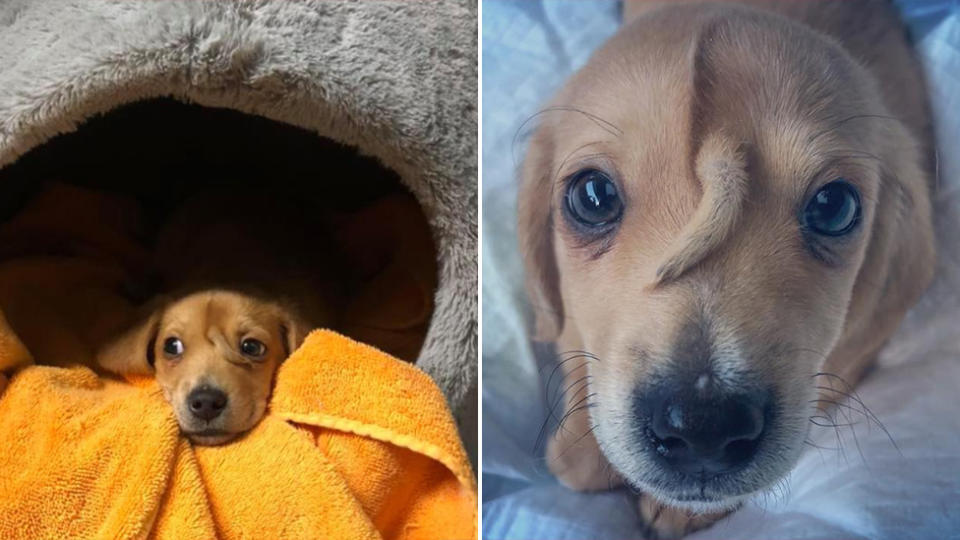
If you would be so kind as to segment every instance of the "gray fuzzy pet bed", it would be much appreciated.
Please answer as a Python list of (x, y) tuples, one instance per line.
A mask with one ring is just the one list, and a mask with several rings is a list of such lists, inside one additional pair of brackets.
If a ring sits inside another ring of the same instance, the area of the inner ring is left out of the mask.
[[(253, 153), (269, 154), (263, 174), (298, 161), (287, 169), (316, 185), (331, 181), (342, 189), (355, 177), (350, 171), (325, 169), (323, 149), (313, 152), (309, 138), (326, 140), (341, 153), (354, 153), (359, 173), (377, 167), (415, 195), (432, 230), (437, 258), (437, 284), (433, 312), (417, 364), (438, 382), (460, 422), (468, 448), (475, 448), (477, 365), (477, 307), (476, 4), (468, 1), (421, 2), (367, 1), (112, 2), (99, 0), (6, 0), (0, 4), (0, 181), (0, 215), (9, 216), (16, 201), (25, 198), (44, 174), (66, 174), (55, 167), (70, 163), (87, 164), (72, 172), (89, 176), (106, 163), (126, 167), (125, 188), (148, 182), (150, 172), (171, 162), (215, 154), (212, 167), (229, 168)], [(197, 149), (212, 140), (245, 132), (244, 142), (234, 149)], [(98, 138), (94, 124), (116, 116), (123, 133)], [(210, 132), (223, 108), (250, 120), (224, 120), (230, 127)], [(300, 129), (288, 139), (268, 134), (291, 126)], [(180, 112), (181, 105), (213, 112), (209, 114)], [(21, 164), (42, 151), (29, 172)], [(71, 144), (57, 141), (73, 136)]]

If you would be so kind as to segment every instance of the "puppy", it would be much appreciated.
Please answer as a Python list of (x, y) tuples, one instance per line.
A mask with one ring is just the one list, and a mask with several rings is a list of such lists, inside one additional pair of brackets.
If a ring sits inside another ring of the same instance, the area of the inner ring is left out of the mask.
[(707, 525), (786, 475), (798, 458), (813, 415), (837, 401), (858, 380), (932, 276), (935, 256), (932, 228), (929, 124), (921, 74), (891, 7), (882, 2), (847, 0), (830, 2), (626, 3), (627, 24), (567, 82), (541, 115), (521, 172), (519, 233), (538, 340), (554, 343), (565, 375), (565, 420), (546, 450), (550, 468), (563, 483), (576, 490), (600, 490), (625, 481), (643, 493), (640, 510), (652, 533), (674, 537)]
[(98, 362), (106, 369), (120, 373), (154, 373), (166, 400), (171, 404), (182, 432), (197, 444), (211, 445), (225, 443), (254, 427), (264, 414), (276, 369), (302, 341), (309, 327), (289, 310), (276, 303), (233, 291), (209, 290), (190, 294), (179, 299), (155, 302), (146, 321), (127, 330), (103, 348), (98, 355)]
[(163, 291), (177, 291), (174, 295), (163, 294), (143, 307), (138, 322), (118, 334), (98, 352), (99, 365), (116, 373), (155, 373), (159, 386), (173, 407), (182, 432), (197, 444), (223, 444), (255, 426), (264, 413), (274, 374), (280, 363), (297, 349), (311, 328), (334, 327), (339, 305), (335, 268), (339, 258), (315, 224), (294, 206), (264, 192), (237, 189), (199, 194), (177, 209), (158, 234), (154, 266)]

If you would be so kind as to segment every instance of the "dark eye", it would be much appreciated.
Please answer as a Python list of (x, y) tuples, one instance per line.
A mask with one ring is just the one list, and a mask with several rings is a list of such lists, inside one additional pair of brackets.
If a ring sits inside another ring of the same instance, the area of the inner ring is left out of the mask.
[(859, 193), (855, 187), (844, 179), (836, 179), (820, 188), (808, 202), (804, 211), (804, 222), (809, 229), (818, 234), (828, 236), (840, 236), (851, 232), (856, 226), (860, 218), (861, 209)]
[(603, 172), (593, 169), (587, 169), (577, 173), (568, 186), (566, 196), (567, 207), (573, 218), (582, 224), (593, 227), (600, 227), (619, 220), (622, 214), (623, 206), (615, 183)]
[(266, 346), (261, 342), (255, 339), (249, 338), (242, 341), (240, 347), (243, 354), (248, 356), (257, 357), (263, 356), (266, 352)]
[(181, 340), (174, 337), (166, 338), (163, 344), (163, 352), (168, 356), (174, 357), (182, 355), (184, 351), (184, 346)]

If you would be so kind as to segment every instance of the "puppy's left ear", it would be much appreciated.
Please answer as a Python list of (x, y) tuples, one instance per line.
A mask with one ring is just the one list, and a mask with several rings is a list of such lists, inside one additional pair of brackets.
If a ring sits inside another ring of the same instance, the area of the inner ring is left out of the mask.
[(118, 334), (97, 351), (97, 361), (100, 366), (108, 371), (119, 374), (133, 374), (148, 375), (153, 373), (155, 356), (154, 350), (158, 332), (160, 319), (162, 314), (158, 311), (148, 316), (146, 320), (137, 323)]
[(102, 346), (98, 349), (96, 357), (99, 365), (105, 370), (119, 374), (129, 374), (150, 375), (154, 372), (155, 345), (163, 312), (167, 301), (165, 297), (147, 303), (143, 308), (139, 309), (133, 323), (118, 332)]
[(287, 314), (281, 315), (281, 335), (283, 339), (284, 349), (285, 355), (284, 360), (300, 347), (311, 329), (309, 325), (303, 320), (297, 317)]

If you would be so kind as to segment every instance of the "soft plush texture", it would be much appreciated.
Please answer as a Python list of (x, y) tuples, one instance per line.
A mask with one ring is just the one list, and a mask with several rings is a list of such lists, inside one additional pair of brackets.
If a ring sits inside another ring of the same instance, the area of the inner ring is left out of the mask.
[(28, 367), (13, 377), (0, 402), (0, 445), (0, 538), (370, 538), (477, 538), (476, 489), (473, 475), (443, 396), (429, 377), (410, 365), (330, 331), (315, 331), (280, 369), (268, 414), (250, 433), (229, 445), (196, 448), (181, 436), (171, 410), (152, 378), (123, 381), (99, 377), (88, 368)]
[[(808, 447), (785, 484), (765, 493), (725, 520), (693, 538), (955, 538), (960, 525), (960, 417), (956, 414), (957, 390), (960, 386), (960, 341), (956, 336), (960, 313), (960, 149), (960, 93), (956, 90), (960, 68), (960, 12), (955, 1), (896, 1), (909, 25), (928, 78), (939, 146), (938, 187), (934, 196), (939, 255), (936, 279), (883, 352), (878, 368), (858, 388), (859, 397), (886, 426), (896, 446), (876, 424), (852, 414), (853, 430), (812, 429), (810, 440), (824, 449)], [(536, 444), (547, 415), (546, 401), (562, 389), (547, 358), (536, 354), (530, 343), (530, 309), (522, 287), (522, 270), (516, 242), (516, 168), (523, 156), (525, 139), (535, 122), (525, 123), (588, 56), (620, 27), (618, 1), (485, 0), (482, 25), (484, 63), (483, 106), (483, 306), (484, 374), (483, 397), (483, 525), (485, 538), (620, 539), (641, 537), (635, 500), (626, 489), (588, 494), (571, 492), (556, 482), (543, 461), (543, 444)], [(557, 422), (546, 422), (548, 434)]]
[(431, 225), (439, 258), (439, 281), (433, 318), (417, 364), (437, 381), (464, 426), (464, 435), (476, 432), (469, 397), (477, 385), (477, 304), (476, 3), (462, 0), (431, 2), (301, 0), (297, 1), (119, 2), (100, 0), (13, 0), (0, 3), (0, 168), (58, 134), (75, 130), (87, 119), (136, 100), (165, 96), (210, 107), (225, 107), (298, 126), (359, 149), (396, 172), (419, 201)]

